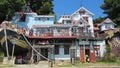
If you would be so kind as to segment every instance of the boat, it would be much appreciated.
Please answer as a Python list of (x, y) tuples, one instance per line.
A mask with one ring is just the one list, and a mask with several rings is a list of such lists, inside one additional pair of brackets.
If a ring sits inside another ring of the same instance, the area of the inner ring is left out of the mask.
[[(25, 40), (23, 36), (23, 34), (19, 34), (19, 33), (11, 29), (7, 28), (7, 25), (4, 29), (4, 27), (0, 28), (0, 46), (3, 51), (6, 57), (8, 53), (10, 57), (11, 55), (12, 57), (13, 47), (14, 49), (14, 56), (17, 55), (15, 56), (19, 55), (23, 55), (27, 53), (29, 49), (29, 45), (28, 44)], [(6, 47), (7, 44), (7, 49)]]

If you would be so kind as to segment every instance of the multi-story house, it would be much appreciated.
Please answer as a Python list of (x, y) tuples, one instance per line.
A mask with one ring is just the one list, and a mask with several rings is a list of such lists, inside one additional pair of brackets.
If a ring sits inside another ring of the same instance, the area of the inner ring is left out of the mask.
[[(86, 62), (86, 61), (85, 59), (89, 57), (90, 59), (91, 62), (95, 62), (96, 60), (96, 56), (101, 56), (102, 58), (104, 51), (105, 53), (105, 41), (101, 36), (101, 40), (98, 36), (99, 35), (94, 35), (93, 19), (93, 15), (95, 15), (83, 7), (81, 7), (81, 8), (74, 12), (73, 14), (69, 15), (62, 15), (59, 20), (58, 22), (62, 24), (71, 24), (71, 26), (73, 34), (75, 34), (75, 36), (76, 36), (78, 40), (77, 42), (78, 44), (76, 46), (76, 55), (77, 53), (76, 57), (80, 57), (80, 61), (82, 62)], [(86, 57), (87, 55), (88, 57)]]
[(14, 25), (15, 23), (17, 28), (21, 28), (25, 30), (25, 34), (28, 38), (28, 39), (35, 49), (42, 55), (47, 58), (40, 57), (32, 48), (30, 51), (32, 54), (31, 53), (31, 58), (32, 58), (36, 61), (46, 60), (46, 59), (46, 58), (54, 60), (57, 61), (69, 61), (73, 62), (77, 58), (79, 58), (81, 62), (86, 62), (86, 59), (90, 58), (90, 62), (94, 62), (96, 61), (96, 57), (101, 56), (99, 57), (103, 57), (105, 50), (105, 40), (99, 36), (95, 36), (94, 34), (93, 19), (94, 18), (92, 18), (94, 14), (89, 11), (83, 7), (82, 7), (73, 13), (74, 14), (68, 15), (62, 15), (59, 20), (57, 24), (55, 21), (55, 16), (53, 15), (37, 15), (37, 13), (31, 11), (28, 6), (24, 8), (23, 12), (16, 12), (15, 15), (12, 20), (12, 22)]

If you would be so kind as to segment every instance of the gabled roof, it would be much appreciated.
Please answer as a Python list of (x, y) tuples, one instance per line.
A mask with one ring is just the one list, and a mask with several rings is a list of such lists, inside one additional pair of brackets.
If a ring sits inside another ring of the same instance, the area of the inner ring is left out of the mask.
[(85, 19), (81, 17), (77, 22), (72, 25), (72, 27), (76, 25), (79, 26), (78, 23), (83, 22), (84, 22), (84, 25), (80, 25), (82, 26), (80, 27), (84, 27), (85, 24), (87, 27), (89, 25), (87, 21), (85, 20), (83, 20)]
[(94, 14), (85, 8), (83, 7), (80, 8), (72, 14), (73, 16), (76, 12), (77, 13), (80, 11), (84, 11), (88, 14), (91, 14), (93, 17)]
[(115, 25), (116, 25), (110, 18), (106, 18), (103, 22), (101, 22), (100, 26), (104, 24), (105, 23), (111, 23)]

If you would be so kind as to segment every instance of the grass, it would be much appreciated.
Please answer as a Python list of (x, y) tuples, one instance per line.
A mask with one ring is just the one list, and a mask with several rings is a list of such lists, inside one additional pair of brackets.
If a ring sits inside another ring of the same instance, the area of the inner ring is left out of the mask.
[(4, 57), (4, 51), (3, 53), (0, 49), (0, 57)]
[(89, 63), (83, 63), (79, 62), (74, 65), (70, 63), (63, 64), (59, 65), (60, 64), (55, 64), (56, 66), (61, 67), (70, 67), (74, 66), (79, 67), (92, 66), (120, 66), (120, 60), (117, 62), (101, 62)]
[(11, 65), (0, 65), (0, 68), (15, 68), (17, 66)]
[(2, 64), (1, 60), (0, 62), (0, 66)]

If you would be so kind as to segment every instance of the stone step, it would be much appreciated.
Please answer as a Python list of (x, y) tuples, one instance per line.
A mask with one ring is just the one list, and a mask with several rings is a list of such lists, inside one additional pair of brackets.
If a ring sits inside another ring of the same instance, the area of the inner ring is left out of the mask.
[(7, 57), (4, 57), (3, 60), (2, 64), (14, 64), (14, 62), (15, 58), (12, 59)]

